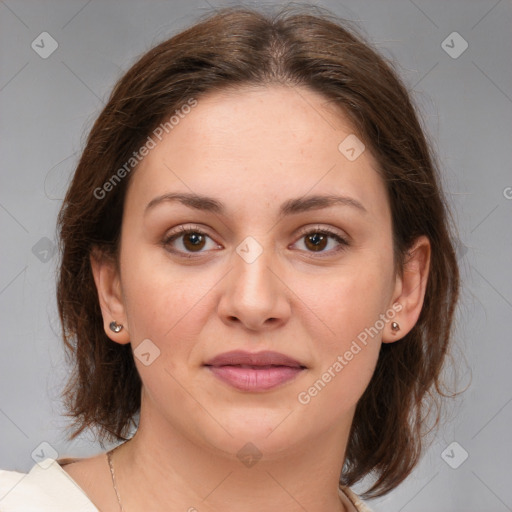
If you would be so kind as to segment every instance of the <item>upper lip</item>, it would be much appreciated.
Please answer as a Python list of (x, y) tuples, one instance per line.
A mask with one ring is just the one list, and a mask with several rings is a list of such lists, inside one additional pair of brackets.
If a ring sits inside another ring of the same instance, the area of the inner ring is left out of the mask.
[(238, 350), (222, 353), (209, 360), (204, 364), (207, 366), (218, 366), (239, 365), (262, 366), (286, 366), (293, 367), (304, 368), (306, 367), (296, 360), (283, 354), (272, 351), (264, 351), (256, 353), (252, 353)]

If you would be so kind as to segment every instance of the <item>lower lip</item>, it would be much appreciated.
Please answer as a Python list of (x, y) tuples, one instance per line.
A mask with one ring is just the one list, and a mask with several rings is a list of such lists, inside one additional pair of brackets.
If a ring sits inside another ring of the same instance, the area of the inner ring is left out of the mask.
[(268, 390), (278, 386), (295, 378), (305, 368), (282, 366), (262, 367), (257, 369), (237, 366), (206, 366), (214, 375), (223, 381), (235, 388), (244, 391), (250, 391), (255, 392)]

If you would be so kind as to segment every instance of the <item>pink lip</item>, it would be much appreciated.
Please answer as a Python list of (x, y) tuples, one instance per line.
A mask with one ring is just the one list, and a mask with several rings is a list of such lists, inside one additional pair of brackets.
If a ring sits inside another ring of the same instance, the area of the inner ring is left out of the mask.
[(256, 392), (271, 389), (292, 379), (306, 368), (294, 359), (279, 353), (268, 351), (253, 353), (241, 351), (233, 351), (218, 355), (204, 364), (215, 376), (239, 390)]

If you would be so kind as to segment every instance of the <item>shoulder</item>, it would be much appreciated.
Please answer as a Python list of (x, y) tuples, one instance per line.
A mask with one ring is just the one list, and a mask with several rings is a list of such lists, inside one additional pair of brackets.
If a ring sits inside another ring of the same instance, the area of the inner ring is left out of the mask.
[(34, 465), (28, 473), (0, 470), (0, 511), (5, 512), (44, 512), (48, 511), (57, 512), (70, 511), (70, 505), (75, 512), (99, 512), (77, 484), (61, 467), (54, 459), (47, 459)]

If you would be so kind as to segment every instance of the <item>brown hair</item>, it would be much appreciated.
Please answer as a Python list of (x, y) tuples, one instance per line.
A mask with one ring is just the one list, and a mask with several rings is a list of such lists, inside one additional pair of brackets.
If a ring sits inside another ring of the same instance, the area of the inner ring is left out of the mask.
[[(459, 274), (452, 240), (447, 206), (441, 190), (435, 161), (407, 91), (392, 66), (353, 29), (324, 8), (301, 6), (270, 14), (242, 7), (225, 8), (151, 49), (121, 78), (91, 130), (58, 218), (62, 254), (57, 296), (65, 343), (75, 368), (64, 394), (74, 425), (73, 439), (87, 427), (94, 427), (102, 439), (124, 439), (139, 410), (141, 384), (129, 345), (115, 344), (106, 336), (88, 256), (96, 246), (106, 255), (117, 256), (125, 193), (131, 174), (123, 172), (123, 179), (112, 182), (112, 178), (144, 143), (150, 133), (181, 106), (203, 94), (241, 85), (285, 84), (310, 88), (341, 108), (376, 159), (387, 188), (391, 208), (396, 268), (400, 273), (409, 248), (417, 237), (425, 234), (432, 244), (431, 265), (423, 308), (416, 326), (400, 341), (382, 345), (377, 366), (371, 382), (358, 403), (347, 448), (341, 483), (349, 486), (371, 473), (376, 480), (364, 497), (382, 496), (393, 489), (410, 473), (421, 455), (425, 411), (441, 402), (440, 374), (450, 341), (453, 316), (459, 290)], [(438, 408), (434, 424), (440, 422)]]

